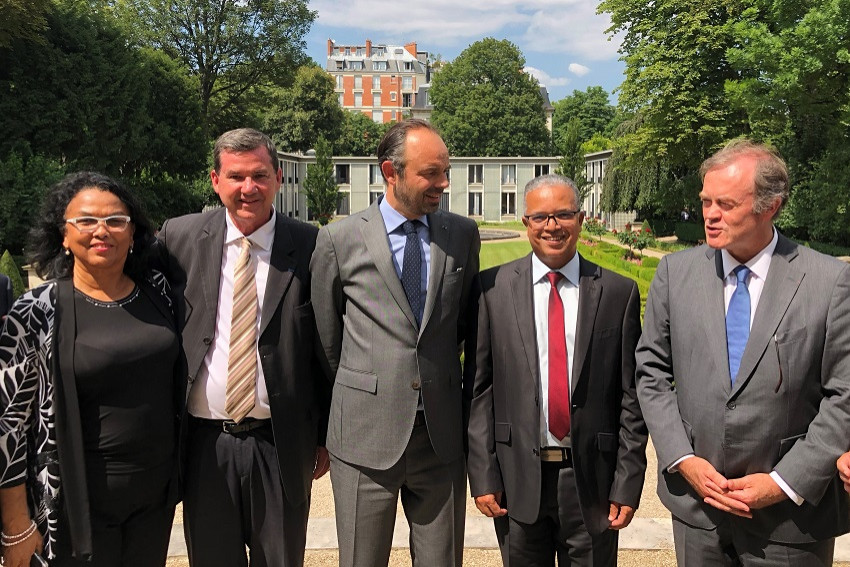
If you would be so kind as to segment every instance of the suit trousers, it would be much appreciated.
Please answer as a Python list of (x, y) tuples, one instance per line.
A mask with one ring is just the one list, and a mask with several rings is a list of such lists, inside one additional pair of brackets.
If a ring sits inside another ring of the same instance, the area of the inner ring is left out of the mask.
[(413, 567), (461, 567), (464, 535), (466, 484), (464, 458), (448, 463), (442, 462), (433, 450), (427, 428), (424, 424), (414, 427), (409, 443), (401, 459), (388, 470), (376, 470), (353, 465), (331, 456), (331, 477), (335, 503), (340, 559), (340, 567), (376, 567), (389, 564), (399, 494), (410, 528), (410, 550)]
[(246, 544), (250, 550), (250, 566), (255, 567), (302, 567), (304, 559), (309, 501), (295, 507), (286, 501), (283, 489), (271, 425), (232, 435), (215, 426), (216, 421), (190, 418), (184, 501), (184, 529), (190, 562), (193, 567), (245, 567), (249, 564), (246, 554)]
[(738, 566), (749, 567), (762, 566), (777, 567), (781, 566), (794, 567), (827, 567), (833, 565), (835, 538), (807, 544), (792, 544), (772, 542), (755, 536), (742, 530), (733, 519), (722, 523), (715, 529), (702, 529), (690, 526), (673, 515), (673, 532), (677, 563), (680, 567), (697, 566)]
[(618, 533), (610, 529), (598, 536), (592, 537), (583, 523), (573, 467), (566, 463), (541, 462), (541, 498), (539, 516), (533, 524), (525, 524), (510, 517), (510, 495), (506, 495), (503, 505), (508, 511), (508, 515), (495, 519), (496, 533), (505, 567), (554, 567), (556, 556), (558, 567), (573, 566), (591, 567), (615, 566), (617, 562)]

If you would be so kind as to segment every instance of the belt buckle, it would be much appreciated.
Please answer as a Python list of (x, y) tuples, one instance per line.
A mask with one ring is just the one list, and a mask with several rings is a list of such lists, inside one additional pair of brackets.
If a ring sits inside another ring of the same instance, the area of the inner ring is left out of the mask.
[(222, 421), (222, 431), (225, 433), (232, 434), (240, 432), (242, 430), (237, 423), (233, 421), (229, 421), (225, 420), (226, 421)]

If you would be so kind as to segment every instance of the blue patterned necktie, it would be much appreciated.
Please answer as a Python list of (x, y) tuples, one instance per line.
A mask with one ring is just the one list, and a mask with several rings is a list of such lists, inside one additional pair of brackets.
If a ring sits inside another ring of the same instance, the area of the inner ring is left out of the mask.
[(421, 300), (421, 247), (416, 228), (417, 221), (407, 220), (401, 225), (406, 236), (406, 241), (404, 249), (401, 281), (411, 309), (416, 319), (417, 326), (421, 324), (422, 311)]
[(727, 344), (731, 382), (734, 387), (742, 356), (749, 336), (750, 328), (751, 301), (747, 283), (751, 270), (744, 265), (740, 265), (732, 271), (737, 279), (737, 286), (731, 298), (726, 316), (726, 322)]

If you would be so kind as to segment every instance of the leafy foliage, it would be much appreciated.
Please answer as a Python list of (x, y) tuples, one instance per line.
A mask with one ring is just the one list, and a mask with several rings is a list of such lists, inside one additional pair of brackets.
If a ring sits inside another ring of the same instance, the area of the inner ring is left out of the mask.
[(3, 16), (0, 20), (0, 49), (9, 47), (14, 39), (38, 40), (46, 26), (45, 14), (49, 9), (51, 0), (3, 0)]
[(441, 131), (451, 154), (471, 156), (522, 156), (545, 155), (551, 146), (542, 106), (543, 100), (536, 79), (524, 72), (525, 59), (517, 47), (509, 41), (486, 38), (474, 43), (460, 54), (453, 62), (444, 64), (441, 70), (433, 76), (429, 97), (435, 108), (431, 121)]
[(4, 274), (9, 277), (12, 285), (13, 293), (13, 297), (16, 298), (20, 296), (26, 289), (22, 276), (13, 258), (8, 249), (0, 257), (0, 273)]
[[(609, 128), (615, 116), (615, 108), (608, 100), (608, 94), (601, 86), (588, 87), (585, 92), (574, 90), (571, 95), (553, 103), (554, 108), (553, 121), (553, 139), (558, 152), (564, 153), (564, 140), (567, 135), (567, 129), (571, 120), (577, 120), (579, 124), (579, 131), (578, 136), (581, 142), (586, 142), (597, 136), (604, 138), (606, 133), (610, 133)], [(600, 151), (608, 148), (603, 146)]]
[(307, 173), (303, 193), (307, 199), (307, 207), (322, 226), (328, 224), (333, 217), (338, 205), (340, 194), (335, 178), (331, 150), (331, 145), (325, 138), (319, 138), (316, 147), (316, 164), (307, 164)]
[(368, 156), (375, 155), (378, 142), (393, 123), (378, 124), (360, 111), (343, 111), (343, 118), (340, 137), (333, 142), (335, 155), (356, 156)]
[(580, 136), (581, 123), (578, 118), (572, 118), (568, 123), (561, 140), (561, 148), (562, 156), (556, 169), (556, 173), (567, 177), (574, 181), (578, 192), (578, 202), (583, 203), (589, 191), (589, 185), (586, 175), (585, 159)]
[(583, 224), (583, 229), (592, 236), (596, 236), (597, 240), (601, 241), (601, 236), (607, 232), (607, 229), (604, 222), (595, 218), (591, 217), (587, 218)]

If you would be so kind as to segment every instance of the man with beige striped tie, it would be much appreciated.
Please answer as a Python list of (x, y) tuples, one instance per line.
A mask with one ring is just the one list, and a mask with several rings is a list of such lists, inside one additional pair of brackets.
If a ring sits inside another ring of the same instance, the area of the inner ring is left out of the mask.
[(318, 366), (314, 342), (315, 326), (310, 296), (309, 260), (315, 245), (317, 229), (274, 212), (273, 201), (282, 181), (276, 151), (271, 139), (256, 130), (240, 129), (224, 133), (216, 142), (211, 181), (225, 208), (170, 220), (164, 224), (158, 238), (167, 251), (166, 269), (178, 298), (178, 316), (181, 321), (189, 382), (187, 416), (183, 419), (181, 441), (184, 489), (184, 527), (191, 566), (247, 566), (246, 545), (250, 548), (251, 566), (293, 567), (303, 565), (311, 481), (328, 471), (328, 458), (324, 446), (330, 388)]

